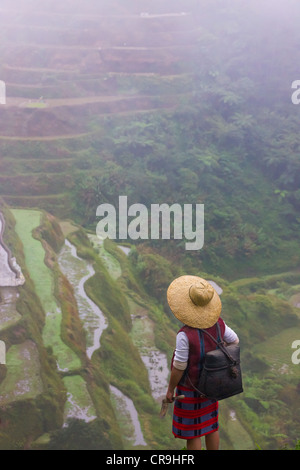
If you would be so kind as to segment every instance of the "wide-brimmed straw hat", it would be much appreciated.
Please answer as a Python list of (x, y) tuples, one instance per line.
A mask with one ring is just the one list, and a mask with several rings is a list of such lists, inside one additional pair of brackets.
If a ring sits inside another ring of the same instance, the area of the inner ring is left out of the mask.
[(176, 318), (186, 325), (196, 328), (204, 329), (213, 326), (219, 319), (221, 312), (222, 306), (220, 298), (213, 286), (208, 281), (197, 276), (185, 275), (174, 280), (170, 285), (167, 292), (167, 297), (168, 303), (172, 312)]

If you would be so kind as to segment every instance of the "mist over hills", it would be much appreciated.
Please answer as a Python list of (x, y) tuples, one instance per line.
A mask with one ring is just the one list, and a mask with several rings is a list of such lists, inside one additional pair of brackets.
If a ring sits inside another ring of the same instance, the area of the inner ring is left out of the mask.
[[(0, 448), (83, 448), (93, 442), (96, 449), (137, 448), (116, 417), (120, 412), (113, 399), (114, 386), (133, 401), (144, 433), (138, 444), (152, 449), (177, 448), (168, 425), (157, 420), (158, 399), (153, 390), (149, 361), (157, 354), (156, 370), (169, 363), (178, 326), (168, 311), (165, 295), (168, 284), (176, 276), (186, 272), (209, 277), (221, 286), (224, 315), (241, 337), (246, 393), (223, 405), (222, 440), (224, 448), (253, 448), (257, 442), (270, 449), (293, 443), (299, 436), (299, 365), (291, 363), (291, 345), (299, 336), (299, 215), (300, 193), (299, 128), (300, 108), (292, 103), (292, 81), (299, 79), (299, 9), (296, 2), (204, 0), (145, 1), (136, 0), (2, 1), (0, 9), (0, 78), (6, 85), (6, 105), (0, 105), (0, 208), (6, 220), (5, 241), (20, 264), (26, 280), (4, 321), (3, 304), (0, 337), (7, 344), (8, 362), (0, 377), (0, 415), (7, 428), (0, 429)], [(97, 205), (107, 203), (118, 206), (119, 195), (127, 195), (129, 204), (205, 204), (205, 241), (202, 250), (187, 252), (184, 240), (125, 240), (130, 256), (126, 256), (119, 247), (123, 240), (100, 242), (96, 239)], [(88, 275), (91, 264), (95, 272), (86, 282), (85, 291), (106, 317), (107, 327), (101, 334), (101, 345), (90, 358), (87, 354), (91, 333), (80, 310), (81, 301), (76, 296), (76, 287), (82, 280), (81, 269)], [(16, 398), (12, 391), (22, 381), (22, 366), (29, 384)], [(76, 248), (81, 268), (67, 251), (68, 242)], [(67, 260), (68, 272), (63, 272), (60, 256)], [(66, 429), (66, 417), (76, 417)], [(13, 434), (18, 423), (20, 428), (17, 440)], [(30, 415), (30, 424), (20, 425)], [(157, 379), (165, 385), (166, 375)], [(32, 369), (25, 358), (32, 357)], [(129, 351), (126, 364), (123, 351)], [(1, 286), (2, 298), (8, 293)], [(79, 411), (88, 410), (83, 419)]]

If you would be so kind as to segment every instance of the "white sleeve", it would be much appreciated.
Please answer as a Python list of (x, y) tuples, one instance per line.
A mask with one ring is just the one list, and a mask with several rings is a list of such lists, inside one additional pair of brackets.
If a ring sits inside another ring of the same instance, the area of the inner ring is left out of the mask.
[(225, 330), (223, 338), (226, 343), (232, 343), (237, 340), (239, 340), (239, 339), (236, 333), (229, 327), (225, 324)]
[(180, 332), (177, 334), (176, 343), (176, 348), (175, 353), (174, 360), (181, 362), (186, 362), (188, 361), (189, 351), (189, 342), (187, 336), (184, 332)]
[[(178, 361), (184, 363), (188, 361), (189, 353), (189, 341), (187, 335), (182, 331), (177, 334), (176, 342), (176, 346), (174, 358), (174, 361)], [(227, 343), (231, 343), (239, 339), (236, 333), (229, 327), (225, 324), (225, 330), (223, 338)]]

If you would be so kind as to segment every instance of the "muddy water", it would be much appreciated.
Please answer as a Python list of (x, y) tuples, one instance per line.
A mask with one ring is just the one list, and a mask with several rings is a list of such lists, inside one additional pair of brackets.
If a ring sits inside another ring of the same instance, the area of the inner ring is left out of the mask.
[(9, 261), (8, 257), (8, 253), (2, 244), (2, 235), (4, 228), (3, 222), (0, 216), (0, 287), (16, 287), (20, 285), (24, 284), (25, 281), (20, 269), (16, 262), (14, 258), (11, 261), (18, 271), (20, 275), (17, 279), (16, 273), (12, 271)]
[(149, 381), (151, 386), (152, 394), (153, 398), (157, 400), (161, 400), (165, 395), (168, 385), (168, 381), (169, 369), (168, 365), (167, 356), (163, 353), (155, 348), (148, 351), (148, 354), (142, 354), (141, 357), (148, 371)]
[(24, 283), (24, 279), (22, 275), (18, 280), (16, 277), (16, 273), (13, 272), (9, 264), (8, 253), (2, 245), (2, 235), (4, 228), (4, 219), (0, 218), (0, 331), (16, 323), (20, 320), (21, 316), (16, 309), (18, 294), (16, 287)]
[(160, 400), (165, 394), (167, 389), (169, 373), (170, 371), (166, 354), (162, 352), (155, 347), (154, 326), (153, 322), (148, 317), (147, 310), (141, 310), (130, 298), (129, 303), (131, 310), (139, 313), (131, 315), (133, 325), (131, 335), (134, 343), (138, 350), (148, 372), (149, 381), (153, 398), (156, 400)]
[(131, 248), (125, 246), (119, 245), (118, 244), (118, 248), (127, 256), (128, 256), (131, 250)]
[[(138, 414), (132, 401), (129, 397), (125, 396), (122, 392), (115, 387), (111, 385), (110, 390), (114, 398), (119, 424), (121, 429), (123, 438), (128, 441), (129, 441), (132, 446), (148, 446), (144, 439), (139, 420)], [(132, 426), (129, 425), (132, 423)]]
[(25, 342), (16, 345), (12, 345), (7, 353), (7, 374), (0, 387), (0, 406), (19, 400), (34, 398), (43, 392), (43, 384), (40, 373), (40, 363), (38, 350), (36, 344), (30, 340), (26, 340)]
[(97, 250), (98, 248), (98, 253), (102, 260), (111, 277), (115, 280), (116, 280), (121, 277), (122, 273), (122, 272), (120, 264), (117, 259), (106, 250), (104, 246), (104, 240), (99, 237), (95, 235), (88, 234), (88, 236), (93, 245)]
[(84, 288), (86, 281), (95, 274), (95, 272), (92, 266), (84, 260), (78, 257), (76, 247), (66, 240), (58, 258), (59, 265), (62, 272), (66, 276), (73, 287), (75, 296), (77, 303), (79, 315), (83, 323), (87, 336), (87, 355), (90, 359), (94, 351), (100, 347), (100, 339), (103, 332), (108, 326), (107, 320), (99, 308), (87, 295)]
[(64, 413), (64, 427), (66, 427), (68, 419), (74, 418), (88, 422), (92, 421), (97, 418), (96, 411), (94, 405), (87, 388), (86, 384), (81, 376), (72, 376), (68, 377), (64, 377), (63, 381), (67, 389), (67, 401)]
[(0, 331), (16, 323), (20, 320), (21, 316), (16, 309), (16, 304), (18, 296), (17, 289), (12, 287), (0, 287)]
[[(8, 254), (4, 249), (0, 243), (0, 284), (1, 286), (5, 286), (12, 285), (12, 283), (15, 279), (15, 273), (12, 272), (9, 266), (8, 261)], [(0, 233), (1, 231), (1, 227), (2, 223), (0, 218)]]
[[(83, 321), (86, 330), (88, 334), (88, 344), (87, 355), (91, 358), (94, 351), (100, 347), (100, 339), (103, 332), (108, 326), (107, 321), (103, 314), (96, 304), (88, 297), (83, 286), (89, 278), (94, 275), (94, 271), (93, 267), (77, 255), (76, 247), (66, 240), (59, 257), (60, 268), (67, 277), (73, 286), (80, 316)], [(115, 387), (110, 385), (110, 389), (120, 426), (124, 431), (123, 436), (130, 446), (147, 446), (143, 436), (137, 412), (132, 400)], [(68, 381), (68, 404), (65, 416), (65, 420), (75, 415), (81, 419), (89, 421), (95, 418), (95, 414), (92, 404), (87, 401), (87, 395), (82, 389), (81, 399), (75, 399), (71, 391), (70, 377), (63, 380)], [(112, 260), (101, 246), (101, 255), (105, 260), (112, 276), (118, 278), (121, 273), (115, 266), (111, 266)], [(77, 384), (79, 388), (83, 388), (85, 384)], [(95, 242), (94, 237), (90, 237)], [(78, 394), (76, 390), (77, 398)]]

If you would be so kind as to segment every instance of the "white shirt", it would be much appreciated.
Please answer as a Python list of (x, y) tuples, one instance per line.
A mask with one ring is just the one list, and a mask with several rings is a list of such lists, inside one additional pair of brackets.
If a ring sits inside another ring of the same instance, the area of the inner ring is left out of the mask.
[[(185, 363), (188, 361), (189, 351), (189, 341), (187, 335), (182, 331), (177, 334), (176, 343), (176, 348), (175, 353), (174, 360), (177, 361)], [(231, 343), (239, 339), (236, 333), (229, 327), (225, 324), (225, 330), (224, 334), (223, 339), (226, 343)]]

